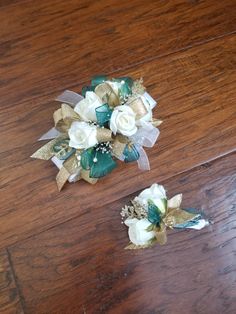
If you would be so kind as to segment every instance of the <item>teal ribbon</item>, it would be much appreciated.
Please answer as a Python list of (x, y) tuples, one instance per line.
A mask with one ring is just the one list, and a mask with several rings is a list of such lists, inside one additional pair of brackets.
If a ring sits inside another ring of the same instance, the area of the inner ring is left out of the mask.
[(113, 110), (107, 105), (109, 104), (105, 104), (95, 109), (96, 113), (97, 121), (100, 126), (104, 126), (108, 121), (109, 123), (112, 113)]
[(114, 82), (122, 83), (124, 84), (119, 84), (119, 97), (121, 98), (125, 98), (129, 95), (132, 94), (133, 79), (129, 77), (122, 77), (111, 80)]
[[(119, 83), (119, 97), (123, 99), (125, 99), (128, 95), (132, 94), (132, 87), (134, 82), (132, 78), (128, 77), (122, 77), (118, 78), (114, 78), (110, 80), (115, 83), (115, 82)], [(107, 76), (103, 75), (96, 75), (98, 76), (94, 76), (91, 80), (91, 86), (86, 86), (82, 88), (82, 96), (85, 97), (86, 92), (89, 91), (94, 91), (97, 85), (98, 85), (108, 80), (109, 80)]]
[(82, 88), (82, 92), (81, 93), (84, 98), (85, 96), (87, 91), (91, 91), (94, 92), (96, 86), (85, 86)]
[(107, 76), (103, 75), (99, 75), (92, 77), (91, 81), (91, 85), (95, 87), (100, 84), (104, 82), (108, 79)]
[(197, 210), (194, 208), (188, 208), (186, 209), (181, 209), (183, 210), (190, 213), (195, 214), (197, 215), (192, 219), (186, 222), (181, 224), (177, 224), (173, 226), (173, 228), (178, 229), (183, 229), (192, 227), (198, 225), (200, 219), (206, 219), (205, 215), (201, 212)]
[(94, 148), (89, 148), (91, 149), (84, 150), (81, 155), (81, 167), (86, 170), (90, 170), (90, 177), (93, 178), (99, 178), (104, 176), (111, 172), (113, 169), (117, 167), (117, 164), (112, 157), (110, 152), (106, 153), (107, 152), (103, 153), (100, 151), (96, 151), (96, 149)]
[(130, 143), (128, 146), (128, 143), (125, 147), (123, 154), (125, 158), (124, 159), (124, 160), (126, 163), (136, 161), (139, 159), (140, 155), (137, 149), (134, 144), (130, 145)]

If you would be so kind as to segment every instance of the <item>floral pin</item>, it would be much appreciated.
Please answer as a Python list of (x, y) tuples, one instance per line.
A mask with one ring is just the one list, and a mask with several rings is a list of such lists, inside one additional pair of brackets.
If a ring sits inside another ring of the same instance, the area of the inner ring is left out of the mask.
[(156, 101), (146, 92), (141, 80), (134, 80), (129, 77), (124, 77), (109, 79), (105, 76), (97, 76), (92, 79), (90, 86), (83, 87), (81, 95), (68, 90), (59, 96), (56, 100), (62, 103), (60, 108), (54, 112), (53, 116), (55, 127), (42, 136), (39, 140), (51, 140), (35, 152), (31, 157), (39, 159), (47, 160), (51, 159), (54, 163), (60, 169), (56, 179), (59, 190), (61, 190), (67, 180), (73, 182), (83, 179), (92, 184), (96, 183), (98, 179), (110, 173), (117, 165), (116, 158), (125, 162), (137, 161), (138, 165), (141, 170), (150, 170), (148, 158), (143, 147), (152, 147), (155, 143), (159, 135), (159, 131), (156, 127), (162, 122), (153, 118), (152, 111), (156, 105)]
[(186, 209), (180, 208), (182, 200), (182, 194), (179, 194), (168, 200), (167, 199), (166, 192), (163, 186), (155, 183), (151, 187), (146, 189), (131, 201), (131, 205), (125, 205), (121, 212), (122, 220), (127, 227), (128, 225), (128, 232), (130, 243), (126, 248), (129, 249), (134, 249), (147, 248), (157, 243), (162, 245), (166, 243), (167, 239), (166, 231), (168, 228), (173, 229), (194, 229), (199, 230), (208, 225), (209, 225), (209, 221), (205, 219), (203, 214), (195, 209), (190, 208)]

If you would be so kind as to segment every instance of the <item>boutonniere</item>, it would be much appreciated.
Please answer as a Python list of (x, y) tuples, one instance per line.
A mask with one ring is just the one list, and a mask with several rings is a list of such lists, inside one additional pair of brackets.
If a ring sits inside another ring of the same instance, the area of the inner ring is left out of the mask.
[(166, 243), (167, 239), (167, 235), (166, 234), (168, 229), (191, 229), (200, 230), (209, 224), (209, 222), (200, 211), (190, 208), (185, 209), (181, 208), (182, 194), (177, 195), (168, 200), (166, 195), (166, 191), (162, 185), (154, 184), (151, 187), (144, 190), (139, 195), (132, 200), (130, 205), (125, 205), (121, 212), (122, 221), (129, 228), (128, 232), (130, 243), (126, 248), (129, 249), (137, 249), (150, 247), (157, 243), (162, 245)]
[(68, 90), (55, 99), (61, 103), (61, 107), (53, 113), (54, 127), (41, 137), (39, 140), (51, 140), (34, 153), (31, 157), (39, 159), (47, 160), (51, 159), (56, 166), (60, 169), (56, 179), (59, 190), (61, 190), (67, 180), (73, 182), (83, 179), (92, 184), (96, 183), (99, 178), (105, 176), (117, 167), (117, 159), (126, 162), (138, 161), (138, 165), (141, 170), (150, 170), (148, 158), (143, 147), (152, 147), (156, 141), (159, 135), (158, 126), (162, 121), (154, 119), (152, 113), (153, 109), (156, 105), (156, 101), (146, 92), (141, 80), (134, 80), (129, 77), (123, 77), (110, 79), (105, 76), (97, 76), (92, 79), (90, 86), (83, 87), (81, 95)]

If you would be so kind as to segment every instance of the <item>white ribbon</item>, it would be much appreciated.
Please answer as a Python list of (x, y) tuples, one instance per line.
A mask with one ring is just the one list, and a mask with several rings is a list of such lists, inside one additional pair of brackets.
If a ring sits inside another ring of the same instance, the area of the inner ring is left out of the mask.
[(38, 140), (38, 141), (47, 140), (53, 139), (59, 136), (60, 135), (62, 134), (54, 127), (52, 128), (47, 132), (41, 136)]
[(203, 219), (199, 219), (196, 225), (190, 226), (191, 227), (186, 227), (186, 229), (191, 229), (200, 230), (206, 226), (210, 225), (209, 224), (209, 222), (207, 220)]
[(145, 92), (143, 95), (150, 105), (151, 109), (153, 109), (157, 104), (157, 102), (153, 99), (149, 93)]
[(145, 151), (142, 146), (138, 145), (135, 145), (135, 147), (136, 147), (138, 151), (140, 156), (138, 160), (137, 161), (139, 169), (145, 171), (150, 170), (150, 165), (148, 157)]
[(66, 90), (55, 99), (55, 100), (60, 102), (69, 104), (74, 107), (77, 103), (83, 99), (84, 99), (84, 97), (72, 91), (68, 90)]
[(153, 147), (160, 133), (161, 132), (150, 123), (146, 122), (145, 125), (144, 125), (140, 128), (138, 130), (131, 138), (133, 142), (145, 147)]

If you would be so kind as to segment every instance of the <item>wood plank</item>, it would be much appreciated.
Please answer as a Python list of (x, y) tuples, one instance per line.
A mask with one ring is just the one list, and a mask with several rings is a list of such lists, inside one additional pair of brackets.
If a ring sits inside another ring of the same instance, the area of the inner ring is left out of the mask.
[(199, 167), (191, 171), (167, 180), (163, 183), (170, 197), (183, 191), (183, 206), (200, 208), (214, 221), (214, 225), (200, 231), (174, 231), (169, 233), (168, 242), (165, 246), (157, 246), (151, 249), (138, 251), (123, 250), (128, 241), (127, 228), (120, 223), (120, 210), (132, 197), (127, 197), (97, 209), (92, 208), (79, 217), (10, 247), (10, 252), (14, 267), (21, 290), (25, 299), (27, 313), (129, 313), (234, 313), (236, 307), (235, 288), (235, 276), (236, 262), (235, 257), (236, 197), (235, 193), (236, 185), (236, 153)]
[(162, 56), (236, 31), (235, 1), (230, 0), (220, 1), (211, 0), (193, 1), (180, 0), (170, 1), (148, 1), (144, 4), (142, 0), (128, 1), (124, 0), (116, 1), (115, 5), (106, 0), (99, 1), (77, 0), (48, 0), (30, 1), (8, 1), (4, 1), (0, 14), (1, 25), (0, 38), (1, 69), (0, 102), (2, 106), (17, 104), (23, 100), (31, 99), (39, 95), (53, 93), (59, 89), (64, 89), (79, 82), (87, 80), (96, 73), (102, 72), (106, 73), (128, 67), (133, 64), (138, 64), (146, 60)]
[(1, 250), (0, 253), (0, 313), (3, 314), (23, 314), (23, 310), (15, 281), (13, 273), (11, 268), (6, 250)]
[(159, 105), (155, 110), (154, 116), (163, 120), (160, 139), (157, 145), (151, 149), (146, 149), (151, 163), (151, 172), (140, 172), (135, 164), (120, 164), (118, 169), (95, 185), (91, 186), (84, 182), (69, 185), (59, 194), (55, 182), (56, 168), (49, 162), (29, 159), (29, 157), (41, 144), (34, 141), (52, 126), (52, 113), (58, 107), (58, 103), (51, 103), (46, 100), (37, 102), (24, 103), (16, 108), (12, 107), (2, 111), (1, 142), (1, 195), (2, 205), (0, 225), (1, 234), (0, 245), (5, 246), (19, 240), (83, 213), (91, 208), (97, 207), (134, 192), (150, 184), (155, 180), (159, 181), (230, 152), (236, 148), (236, 131), (235, 118), (236, 114), (235, 99), (235, 64), (236, 36), (232, 36), (174, 55), (133, 68), (128, 72), (119, 72), (118, 75), (130, 74), (135, 77), (143, 75), (149, 91), (155, 98), (159, 98)]

